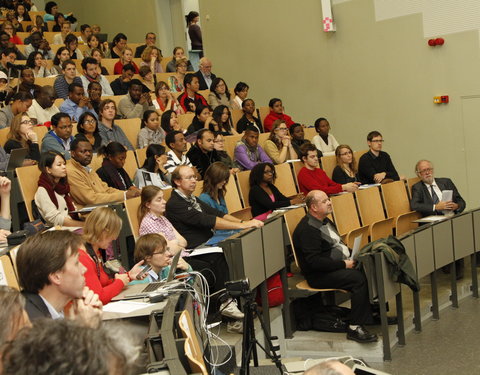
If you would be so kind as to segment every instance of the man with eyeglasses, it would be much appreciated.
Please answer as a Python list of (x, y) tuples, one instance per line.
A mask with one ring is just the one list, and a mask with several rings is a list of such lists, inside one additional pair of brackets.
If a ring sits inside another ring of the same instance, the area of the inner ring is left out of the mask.
[(202, 57), (199, 62), (199, 70), (195, 74), (199, 81), (199, 90), (206, 90), (210, 89), (212, 82), (217, 76), (211, 72), (212, 68), (212, 62), (206, 57)]
[(72, 125), (70, 116), (66, 113), (60, 112), (51, 117), (51, 129), (44, 137), (42, 141), (41, 151), (42, 153), (46, 151), (53, 150), (57, 151), (63, 155), (67, 160), (70, 159), (70, 145), (74, 138), (72, 134), (73, 125)]
[(156, 40), (156, 34), (152, 32), (148, 32), (145, 37), (145, 44), (137, 47), (135, 51), (135, 58), (140, 58), (145, 49), (150, 46), (155, 46)]
[(358, 170), (359, 180), (364, 184), (380, 184), (400, 180), (400, 178), (387, 152), (382, 151), (382, 148), (384, 140), (380, 132), (376, 131), (371, 131), (367, 136), (367, 142), (369, 147), (369, 151), (360, 157), (359, 164), (359, 172)]
[(47, 85), (42, 87), (37, 94), (36, 98), (32, 102), (32, 104), (27, 113), (30, 118), (35, 125), (41, 125), (46, 122), (50, 122), (52, 116), (60, 112), (57, 106), (54, 105), (55, 98), (55, 94), (54, 90), (52, 86)]

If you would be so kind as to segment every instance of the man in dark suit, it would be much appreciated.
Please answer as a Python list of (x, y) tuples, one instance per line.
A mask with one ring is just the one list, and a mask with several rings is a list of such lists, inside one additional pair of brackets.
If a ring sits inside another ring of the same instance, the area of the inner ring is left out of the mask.
[(19, 282), (26, 300), (25, 308), (31, 321), (40, 318), (64, 319), (64, 308), (69, 302), (73, 301), (69, 316), (91, 326), (97, 326), (101, 319), (102, 305), (97, 295), (85, 286), (84, 274), (86, 269), (79, 261), (79, 249), (84, 248), (82, 239), (79, 235), (66, 230), (60, 230), (47, 232), (30, 237), (20, 246), (16, 258)]
[[(415, 169), (417, 175), (421, 180), (412, 186), (412, 197), (410, 205), (412, 210), (419, 212), (424, 216), (452, 214), (460, 213), (464, 211), (466, 204), (451, 179), (447, 178), (434, 178), (434, 171), (433, 164), (427, 160), (421, 160), (417, 162)], [(456, 268), (456, 276), (458, 280), (463, 277), (464, 261), (461, 259), (455, 262)], [(447, 201), (442, 201), (442, 195), (445, 190), (452, 190), (452, 199)], [(448, 265), (442, 268), (445, 273), (449, 273), (450, 269)]]
[(156, 34), (152, 32), (148, 32), (145, 37), (145, 44), (137, 47), (135, 51), (135, 58), (140, 58), (145, 49), (150, 46), (155, 46), (156, 40)]
[(210, 60), (208, 58), (204, 57), (200, 59), (199, 64), (199, 69), (196, 73), (195, 71), (195, 76), (198, 78), (200, 86), (199, 85), (199, 90), (206, 90), (210, 89), (211, 84), (214, 78), (215, 80), (216, 76), (216, 75), (211, 72), (212, 68), (212, 64)]
[[(451, 179), (447, 178), (434, 178), (434, 169), (432, 163), (427, 160), (420, 160), (416, 165), (415, 171), (417, 176), (422, 180), (412, 186), (412, 192), (411, 209), (420, 213), (424, 216), (437, 215), (441, 215), (447, 213), (460, 213), (464, 211), (466, 204)], [(446, 190), (452, 190), (452, 199), (448, 201), (442, 201), (442, 192)]]

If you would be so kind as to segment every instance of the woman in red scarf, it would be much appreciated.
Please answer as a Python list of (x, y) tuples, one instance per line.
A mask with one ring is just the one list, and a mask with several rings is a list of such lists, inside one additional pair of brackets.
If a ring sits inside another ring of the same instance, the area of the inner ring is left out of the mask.
[(294, 122), (291, 117), (285, 114), (284, 113), (283, 105), (281, 99), (274, 98), (269, 101), (270, 112), (263, 121), (263, 125), (266, 133), (272, 131), (272, 126), (275, 121), (280, 119), (284, 121), (289, 129)]
[(74, 202), (69, 194), (70, 187), (67, 181), (66, 162), (64, 157), (56, 151), (51, 150), (42, 154), (40, 159), (39, 166), (41, 173), (38, 183), (38, 187), (34, 200), (40, 214), (47, 224), (55, 225), (79, 227), (83, 227), (84, 223), (78, 219), (78, 215), (69, 213), (75, 210)]

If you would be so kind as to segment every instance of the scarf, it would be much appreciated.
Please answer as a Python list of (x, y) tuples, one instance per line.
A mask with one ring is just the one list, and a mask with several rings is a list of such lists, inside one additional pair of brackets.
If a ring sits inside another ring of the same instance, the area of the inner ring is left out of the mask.
[(103, 164), (102, 162), (102, 167), (105, 172), (110, 178), (114, 186), (110, 186), (123, 191), (128, 190), (128, 188), (132, 186), (132, 184), (128, 175), (123, 168), (118, 169), (112, 164), (110, 160), (104, 159)]
[[(69, 195), (70, 189), (68, 182), (62, 178), (54, 187), (49, 177), (46, 173), (42, 172), (38, 182), (38, 186), (45, 188), (52, 202), (58, 210), (58, 201), (55, 195), (55, 191), (58, 194), (63, 196), (65, 200), (67, 205), (68, 211), (74, 211), (75, 209), (71, 196)], [(78, 220), (78, 214), (69, 214), (73, 219)]]
[(258, 149), (258, 145), (254, 147), (250, 146), (246, 143), (244, 139), (241, 139), (238, 144), (242, 144), (246, 146), (246, 150), (248, 158), (253, 162), (261, 160), (260, 159), (260, 157)]

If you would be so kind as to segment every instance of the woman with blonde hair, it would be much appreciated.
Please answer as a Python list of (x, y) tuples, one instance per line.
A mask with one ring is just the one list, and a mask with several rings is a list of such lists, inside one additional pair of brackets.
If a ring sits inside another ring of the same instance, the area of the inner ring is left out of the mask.
[(123, 65), (130, 64), (134, 67), (134, 70), (135, 74), (139, 74), (139, 69), (135, 62), (133, 60), (133, 50), (129, 47), (128, 46), (123, 49), (122, 54), (122, 55), (119, 60), (114, 66), (114, 74), (118, 75), (122, 74)]
[(152, 72), (155, 74), (156, 73), (163, 73), (163, 70), (161, 64), (162, 56), (160, 50), (154, 46), (150, 46), (146, 47), (141, 56), (142, 61), (139, 66), (143, 66), (145, 65), (150, 67)]
[(85, 250), (79, 249), (79, 260), (86, 269), (84, 276), (86, 286), (98, 295), (103, 304), (109, 303), (113, 297), (117, 296), (127, 284), (138, 277), (143, 278), (147, 275), (138, 276), (142, 269), (143, 260), (138, 262), (129, 272), (119, 273), (123, 268), (113, 270), (114, 266), (109, 266), (109, 262), (106, 262), (106, 250), (118, 236), (122, 226), (122, 222), (120, 218), (111, 208), (105, 207), (99, 207), (90, 213), (86, 219), (82, 236), (85, 242)]
[(180, 58), (175, 61), (175, 75), (169, 77), (169, 82), (170, 90), (173, 92), (183, 92), (185, 89), (183, 81), (187, 71), (187, 65), (188, 61), (184, 58)]
[(333, 171), (332, 178), (333, 181), (340, 184), (345, 184), (353, 182), (360, 184), (357, 173), (358, 172), (354, 155), (352, 150), (350, 146), (346, 145), (340, 145), (335, 149), (336, 160), (337, 164)]
[(5, 152), (10, 153), (12, 149), (25, 148), (29, 149), (26, 158), (38, 162), (40, 159), (40, 154), (37, 134), (33, 130), (33, 122), (25, 111), (15, 116), (10, 127), (10, 130), (7, 136), (7, 141), (4, 146)]
[(293, 147), (291, 141), (290, 137), (288, 133), (288, 128), (286, 122), (280, 119), (274, 121), (272, 125), (272, 129), (270, 133), (269, 139), (264, 142), (263, 148), (266, 153), (275, 164), (279, 164), (283, 163), (287, 160), (296, 159), (297, 156)]

